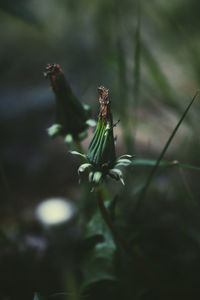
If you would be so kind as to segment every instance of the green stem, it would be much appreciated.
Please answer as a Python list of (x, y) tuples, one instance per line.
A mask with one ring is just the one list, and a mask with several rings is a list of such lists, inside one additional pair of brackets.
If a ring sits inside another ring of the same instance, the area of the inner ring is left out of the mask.
[(145, 276), (152, 284), (156, 289), (159, 288), (159, 284), (155, 281), (154, 276), (152, 276), (151, 272), (147, 269), (146, 265), (142, 262), (142, 258), (135, 251), (129, 247), (127, 243), (117, 231), (113, 226), (108, 213), (104, 204), (103, 198), (102, 195), (102, 191), (101, 187), (97, 187), (99, 188), (96, 188), (96, 197), (98, 206), (102, 217), (106, 223), (110, 230), (115, 240), (116, 244), (117, 244), (122, 247), (127, 254), (133, 261)]

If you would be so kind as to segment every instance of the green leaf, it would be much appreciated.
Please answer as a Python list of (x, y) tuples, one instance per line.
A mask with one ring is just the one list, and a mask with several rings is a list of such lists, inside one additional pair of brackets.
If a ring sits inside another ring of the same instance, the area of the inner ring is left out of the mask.
[[(168, 161), (160, 161), (159, 166), (168, 167), (172, 167), (176, 166), (180, 168), (185, 169), (197, 171), (200, 171), (200, 167), (192, 166), (194, 165), (183, 164), (176, 160), (170, 162)], [(157, 161), (156, 160), (146, 159), (137, 159), (133, 161), (132, 162), (132, 163), (135, 167), (135, 165), (150, 166), (155, 166)]]
[[(111, 233), (105, 222), (98, 211), (92, 218), (88, 224), (86, 229), (85, 238), (87, 239), (99, 236), (103, 237), (100, 241), (98, 238), (98, 241), (88, 255), (84, 263), (83, 270), (84, 279), (82, 287), (84, 289), (88, 288), (92, 284), (102, 281), (107, 280), (116, 281), (117, 279), (115, 274), (114, 265), (114, 257), (116, 249), (116, 245), (115, 244)], [(108, 206), (108, 201), (104, 203)]]
[[(136, 160), (132, 161), (132, 165), (137, 166), (137, 165), (146, 166), (155, 166), (156, 162), (156, 160), (148, 159), (134, 159)], [(160, 166), (167, 166), (171, 163), (166, 161), (161, 161), (159, 165)]]

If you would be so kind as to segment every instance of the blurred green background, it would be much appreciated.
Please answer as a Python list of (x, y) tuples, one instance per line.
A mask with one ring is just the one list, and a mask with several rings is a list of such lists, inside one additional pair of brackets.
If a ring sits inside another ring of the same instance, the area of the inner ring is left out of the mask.
[[(91, 105), (94, 119), (98, 113), (97, 86), (104, 85), (110, 89), (114, 119), (121, 121), (115, 130), (118, 154), (129, 153), (136, 155), (136, 158), (147, 158), (156, 159), (192, 97), (199, 87), (200, 75), (200, 20), (199, 16), (200, 4), (199, 0), (175, 0), (171, 1), (159, 0), (148, 1), (124, 0), (96, 0), (90, 1), (56, 0), (8, 1), (0, 1), (0, 68), (1, 72), (0, 91), (1, 189), (0, 224), (2, 229), (0, 255), (0, 300), (19, 299), (33, 299), (34, 292), (38, 291), (45, 296), (61, 291), (70, 290), (76, 291), (80, 281), (83, 256), (82, 248), (79, 248), (79, 238), (95, 207), (91, 194), (78, 185), (77, 170), (78, 161), (68, 154), (68, 149), (61, 138), (51, 139), (46, 135), (46, 129), (54, 122), (55, 114), (54, 96), (43, 74), (47, 63), (56, 63), (60, 64), (74, 92), (82, 102)], [(177, 291), (173, 299), (200, 299), (198, 285), (200, 258), (199, 172), (171, 168), (159, 173), (148, 191), (147, 209), (135, 220), (142, 233), (138, 241), (147, 252), (159, 258), (160, 267), (168, 269), (165, 274), (167, 284), (171, 285), (173, 280), (177, 283)], [(168, 150), (165, 159), (170, 161), (174, 160), (200, 167), (199, 100), (194, 104)], [(71, 223), (57, 232), (45, 229), (35, 220), (35, 208), (41, 201), (51, 197), (65, 197), (74, 202), (77, 207), (78, 213)], [(120, 208), (127, 216), (130, 207), (134, 206), (136, 189), (149, 173), (149, 167), (132, 166), (125, 176), (127, 184), (124, 189), (119, 188)], [(104, 288), (100, 286), (97, 293), (95, 289), (87, 299), (101, 299), (104, 295)], [(126, 289), (125, 299), (147, 299), (143, 292), (134, 295)], [(75, 291), (72, 295), (58, 296), (57, 299), (79, 299)], [(89, 131), (88, 139), (82, 144), (86, 150), (93, 131)], [(110, 194), (116, 196), (115, 185), (110, 184)], [(112, 294), (104, 299), (117, 299)], [(123, 298), (124, 292), (118, 294), (119, 299)], [(149, 225), (152, 229), (150, 235), (148, 230)]]

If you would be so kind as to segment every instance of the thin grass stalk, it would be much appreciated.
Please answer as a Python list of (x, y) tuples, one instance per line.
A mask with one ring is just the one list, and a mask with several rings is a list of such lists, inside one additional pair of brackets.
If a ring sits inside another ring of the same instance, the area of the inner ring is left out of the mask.
[(177, 111), (181, 111), (181, 109), (180, 105), (175, 99), (173, 90), (166, 76), (163, 72), (157, 60), (151, 50), (148, 46), (143, 40), (141, 44), (142, 55), (145, 65), (149, 70), (151, 76), (155, 83), (157, 88), (162, 92), (164, 98), (167, 102), (173, 108)]
[(141, 11), (140, 0), (138, 0), (136, 1), (137, 9), (137, 21), (135, 35), (135, 43), (134, 56), (134, 60), (133, 81), (134, 79), (133, 87), (134, 107), (135, 116), (134, 121), (134, 140), (132, 141), (135, 141), (137, 128), (138, 120), (138, 114), (140, 95), (140, 85), (141, 77), (140, 79), (141, 65)]
[(121, 119), (123, 123), (123, 136), (124, 142), (126, 146), (127, 152), (132, 151), (133, 147), (133, 139), (131, 135), (130, 134), (130, 125), (132, 122), (128, 114), (128, 105), (127, 84), (127, 80), (126, 76), (127, 72), (126, 61), (126, 55), (123, 43), (124, 39), (123, 38), (123, 34), (121, 34), (122, 26), (121, 22), (122, 18), (121, 16), (120, 5), (121, 5), (119, 1), (113, 1), (114, 15), (114, 21), (116, 36), (117, 61), (118, 65), (118, 83), (119, 81), (118, 88), (118, 92), (120, 104), (120, 113)]
[(185, 110), (183, 114), (178, 122), (169, 138), (166, 143), (157, 160), (155, 165), (151, 171), (148, 177), (145, 185), (139, 198), (136, 206), (136, 210), (140, 208), (144, 202), (146, 194), (156, 172), (162, 159), (166, 152), (168, 148), (176, 133), (184, 119), (188, 112), (190, 108), (194, 102), (196, 98), (199, 93), (199, 89), (195, 94), (194, 96)]

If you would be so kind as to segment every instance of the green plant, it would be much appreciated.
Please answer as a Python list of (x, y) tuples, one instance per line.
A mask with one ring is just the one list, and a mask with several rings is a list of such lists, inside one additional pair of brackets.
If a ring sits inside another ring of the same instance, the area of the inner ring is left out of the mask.
[[(172, 289), (165, 286), (159, 276), (160, 270), (159, 266), (154, 267), (157, 263), (155, 259), (144, 253), (141, 247), (131, 236), (132, 234), (129, 228), (132, 222), (123, 220), (122, 216), (117, 217), (116, 204), (116, 199), (107, 192), (105, 182), (107, 176), (119, 180), (124, 184), (122, 172), (118, 167), (131, 165), (133, 168), (146, 165), (153, 167), (146, 180), (135, 189), (133, 195), (140, 193), (136, 208), (134, 204), (134, 217), (136, 212), (141, 213), (137, 210), (144, 207), (144, 200), (153, 178), (159, 166), (165, 169), (172, 166), (199, 171), (198, 167), (182, 164), (175, 160), (171, 162), (161, 161), (177, 131), (197, 96), (199, 92), (196, 93), (185, 110), (166, 143), (157, 160), (143, 159), (135, 159), (130, 155), (126, 155), (116, 158), (115, 143), (113, 132), (114, 125), (111, 110), (111, 103), (109, 94), (109, 90), (102, 86), (98, 87), (100, 107), (96, 129), (89, 145), (88, 149), (84, 155), (82, 147), (81, 149), (81, 153), (74, 150), (70, 153), (82, 157), (83, 163), (78, 169), (78, 173), (81, 179), (84, 172), (88, 170), (89, 185), (92, 185), (93, 194), (99, 209), (100, 210), (94, 213), (86, 227), (83, 242), (86, 245), (92, 241), (92, 247), (85, 255), (83, 262), (84, 271), (82, 273), (83, 277), (80, 286), (79, 295), (91, 300), (94, 291), (97, 298), (99, 284), (107, 284), (109, 288), (106, 292), (107, 297), (114, 297), (121, 300), (120, 291), (126, 294), (127, 299), (135, 297), (140, 289), (144, 289), (144, 295), (148, 295), (152, 292), (155, 297), (161, 297), (164, 299), (170, 297), (173, 293)], [(125, 293), (126, 285), (133, 276), (138, 284), (139, 288), (133, 289), (131, 293)], [(129, 265), (126, 270), (119, 266), (124, 263)], [(83, 180), (83, 185), (88, 186), (87, 180)], [(116, 262), (120, 269), (118, 272), (116, 268)], [(131, 268), (137, 267), (133, 274)], [(140, 231), (139, 227), (137, 224), (135, 229)], [(119, 283), (121, 276), (125, 278)], [(67, 119), (67, 113), (62, 116)], [(142, 278), (142, 286), (139, 282)], [(137, 280), (135, 276), (139, 276)], [(65, 97), (63, 96), (62, 102)]]
[(111, 103), (109, 94), (109, 90), (102, 86), (101, 85), (98, 89), (100, 95), (99, 99), (100, 105), (100, 112), (98, 118), (98, 123), (93, 137), (91, 141), (87, 151), (85, 155), (81, 153), (74, 151), (71, 152), (72, 154), (79, 155), (84, 158), (87, 162), (81, 165), (78, 170), (79, 174), (84, 172), (85, 170), (89, 169), (89, 182), (93, 184), (94, 186), (99, 184), (108, 176), (121, 181), (123, 185), (124, 183), (122, 172), (118, 167), (123, 166), (127, 166), (131, 164), (131, 160), (132, 156), (127, 154), (120, 157), (116, 160), (115, 145), (113, 133), (113, 128), (117, 124), (113, 124), (113, 120), (111, 110)]

